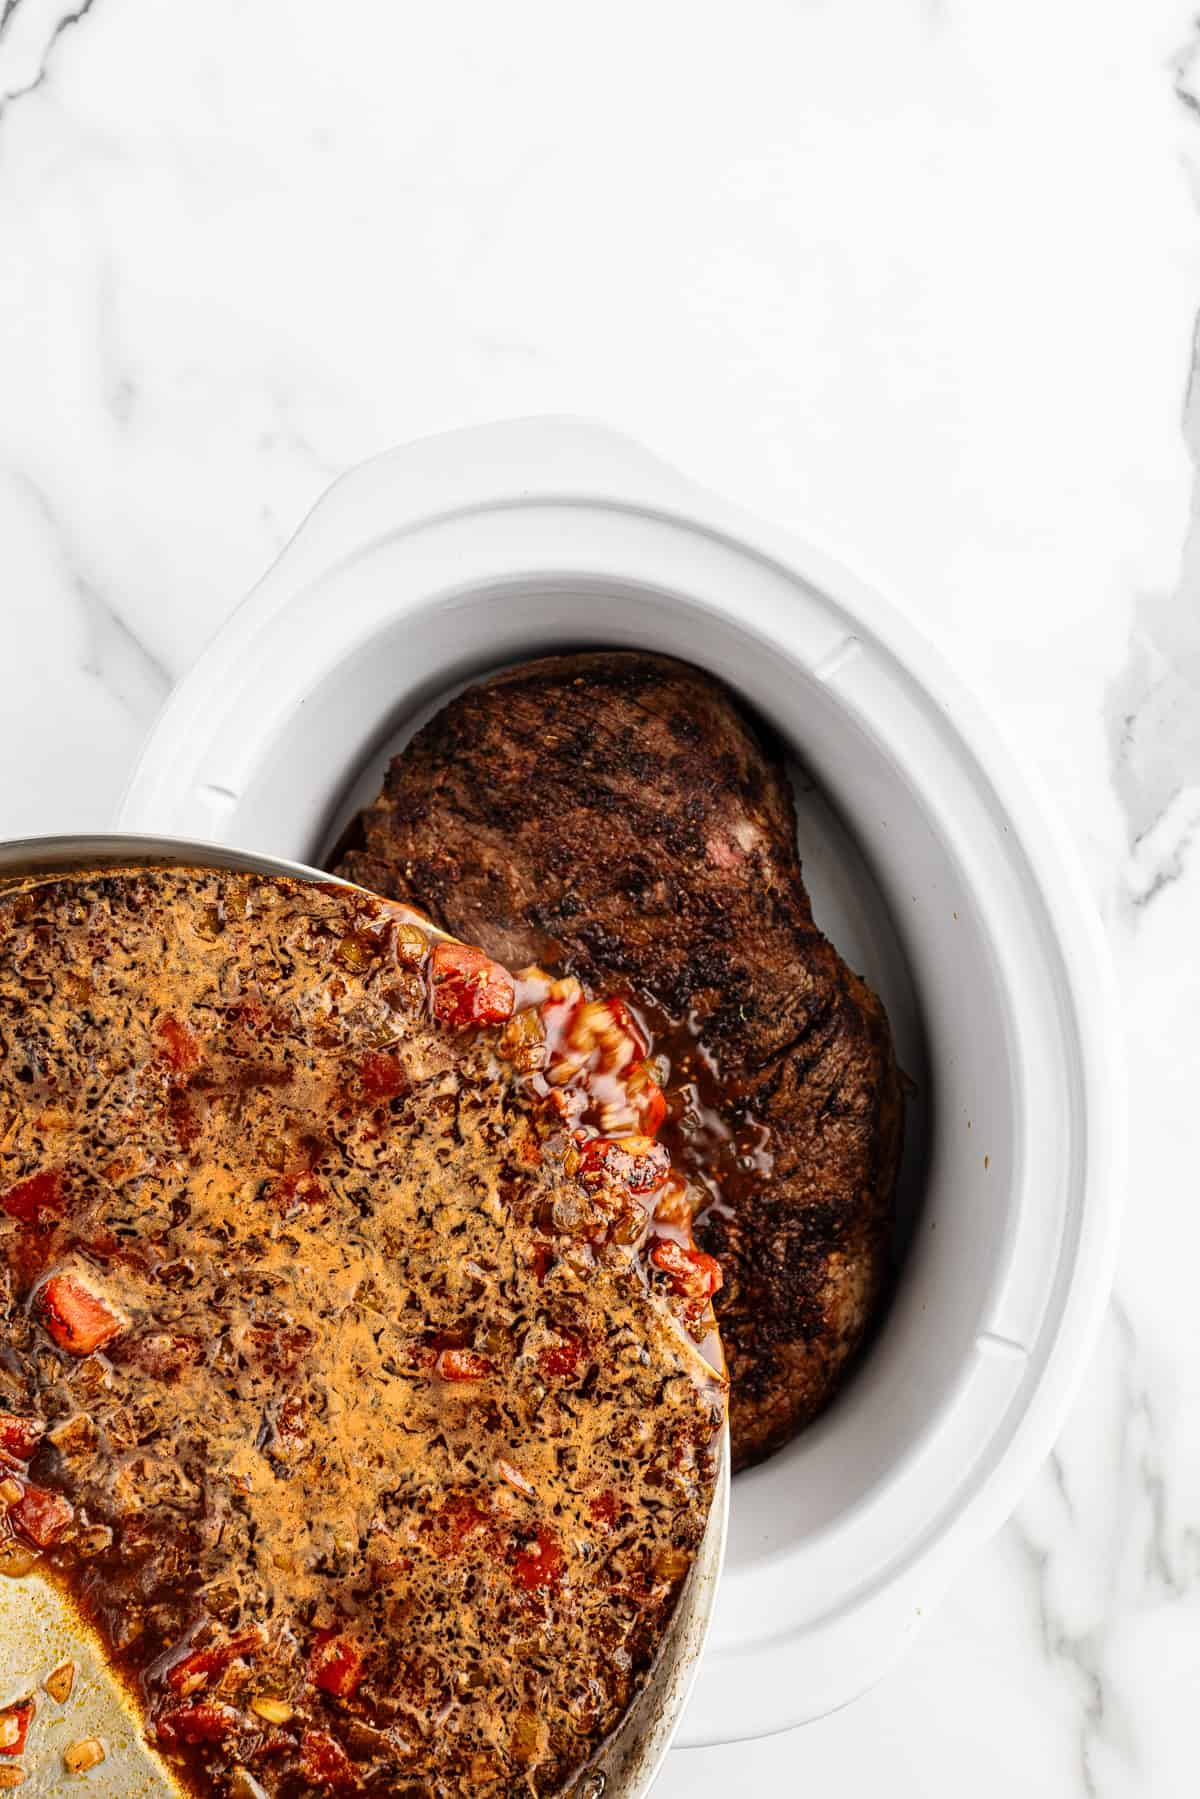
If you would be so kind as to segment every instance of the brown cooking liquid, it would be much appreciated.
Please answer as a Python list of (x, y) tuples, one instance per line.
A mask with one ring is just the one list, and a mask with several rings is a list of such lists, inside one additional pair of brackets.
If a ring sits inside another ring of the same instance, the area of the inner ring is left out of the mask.
[(691, 1243), (690, 1199), (661, 1146), (669, 1140), (698, 1172), (711, 1076), (666, 1032), (679, 1094), (667, 1119), (629, 1015), (535, 972), (518, 982), (478, 952), (443, 942), (401, 909), (342, 888), (176, 869), (78, 875), (0, 894), (0, 1569), (41, 1563), (94, 1625), (146, 1718), (148, 1734), (192, 1791), (244, 1799), (350, 1792), (447, 1798), (561, 1793), (620, 1721), (653, 1659), (704, 1531), (724, 1402), (709, 1301), (717, 1270)]
[(623, 996), (663, 1065), (657, 1072), (667, 1101), (667, 1115), (657, 1135), (670, 1154), (672, 1166), (687, 1178), (692, 1193), (694, 1222), (700, 1226), (712, 1215), (735, 1216), (739, 1201), (759, 1191), (774, 1171), (770, 1128), (764, 1121), (740, 1115), (736, 1086), (723, 1076), (696, 1016), (674, 1017), (646, 994)]

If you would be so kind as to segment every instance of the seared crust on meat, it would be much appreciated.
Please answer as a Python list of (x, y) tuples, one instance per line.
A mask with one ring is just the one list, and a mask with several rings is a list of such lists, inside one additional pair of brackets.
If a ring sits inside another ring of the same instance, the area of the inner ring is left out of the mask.
[[(793, 803), (780, 756), (723, 686), (687, 664), (638, 653), (601, 652), (548, 658), (520, 666), (463, 693), (438, 714), (391, 764), (382, 794), (357, 820), (341, 849), (336, 871), (361, 884), (418, 906), (442, 925), (514, 966), (533, 961), (569, 969), (602, 990), (625, 990), (655, 1013), (691, 1023), (700, 1054), (720, 1075), (702, 1097), (716, 1103), (740, 1153), (726, 1156), (721, 1203), (708, 1209), (697, 1234), (725, 1271), (717, 1308), (731, 1373), (735, 1466), (749, 1466), (783, 1445), (827, 1403), (879, 1306), (885, 1283), (904, 1110), (890, 1033), (882, 1006), (814, 925), (797, 854)], [(672, 1153), (687, 1161), (687, 1141), (675, 1141)]]

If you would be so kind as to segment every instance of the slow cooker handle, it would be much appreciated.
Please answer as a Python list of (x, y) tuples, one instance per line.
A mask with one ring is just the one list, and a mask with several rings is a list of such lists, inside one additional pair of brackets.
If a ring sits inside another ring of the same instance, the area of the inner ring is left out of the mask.
[(534, 494), (555, 498), (604, 496), (633, 506), (678, 506), (699, 491), (695, 483), (632, 440), (598, 422), (570, 415), (546, 415), (497, 422), (443, 433), (385, 452), (345, 472), (322, 496), (240, 609), (257, 620), (276, 603), (386, 536), (398, 535), (439, 514), (468, 511), (477, 504), (499, 505), (506, 493), (516, 500)]

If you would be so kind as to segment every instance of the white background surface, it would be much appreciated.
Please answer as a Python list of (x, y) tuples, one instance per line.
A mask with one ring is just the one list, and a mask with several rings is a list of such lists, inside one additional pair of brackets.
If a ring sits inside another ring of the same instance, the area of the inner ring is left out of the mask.
[(962, 1576), (901, 1667), (853, 1708), (783, 1739), (673, 1757), (662, 1799), (818, 1790), (918, 1799), (1194, 1798), (1200, 1773), (1200, 1373), (1196, 1325), (1200, 850), (1200, 536), (1188, 541), (1192, 467), (1183, 426), (1200, 278), (1200, 41), (1187, 6), (1159, 0), (769, 0), (432, 7), (304, 0), (5, 0), (0, 10), (0, 835), (105, 827), (158, 702), (335, 473), (374, 451), (420, 433), (512, 413), (574, 410), (603, 418), (743, 504), (827, 541), (878, 577), (983, 695), (1015, 748), (1040, 768), (1083, 855), (1123, 979), (1133, 1072), (1134, 1183), (1116, 1298), (1083, 1395), (1058, 1448), (1014, 1520)]

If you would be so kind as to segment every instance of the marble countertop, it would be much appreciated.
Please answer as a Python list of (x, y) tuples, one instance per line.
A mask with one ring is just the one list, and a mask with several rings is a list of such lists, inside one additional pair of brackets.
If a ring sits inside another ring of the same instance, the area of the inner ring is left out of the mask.
[(984, 696), (1006, 735), (1048, 782), (1085, 862), (1123, 982), (1131, 1056), (1134, 1181), (1115, 1297), (1083, 1391), (1060, 1443), (1013, 1520), (961, 1575), (901, 1666), (849, 1710), (784, 1738), (672, 1757), (662, 1799), (815, 1789), (919, 1799), (1195, 1798), (1200, 1739), (1200, 1368), (1196, 1332), (1200, 849), (1200, 529), (1189, 517), (1200, 426), (1192, 331), (1200, 290), (1200, 32), (1187, 5), (1157, 0), (825, 0), (615, 2), (599, 11), (519, 1), (421, 9), (311, 0), (0, 0), (0, 614), (4, 630), (0, 836), (105, 827), (145, 730), (166, 692), (338, 470), (391, 443), (460, 423), (543, 410), (602, 417), (741, 503), (826, 541), (875, 574)]

